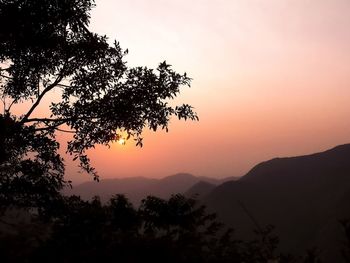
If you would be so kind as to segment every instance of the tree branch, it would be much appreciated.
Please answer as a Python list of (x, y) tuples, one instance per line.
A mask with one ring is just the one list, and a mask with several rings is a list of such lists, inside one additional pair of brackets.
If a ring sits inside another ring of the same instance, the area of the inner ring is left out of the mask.
[(38, 98), (35, 103), (34, 103), (30, 109), (20, 122), (22, 124), (26, 122), (26, 121), (35, 109), (40, 103), (40, 102), (45, 95), (45, 94), (51, 90), (56, 86), (57, 86), (62, 79), (63, 79), (63, 75), (61, 74), (60, 74), (55, 81), (44, 89), (42, 93), (38, 96)]
[(23, 122), (23, 123), (34, 122), (65, 122), (73, 120), (92, 120), (97, 118), (92, 116), (90, 117), (83, 117), (65, 118), (59, 118), (55, 119), (45, 118), (34, 118), (28, 119), (24, 121)]
[(63, 130), (63, 129), (56, 128), (57, 131), (68, 133), (76, 133), (76, 131)]
[(11, 107), (18, 101), (14, 99), (9, 106), (7, 110), (9, 113), (11, 109)]
[(66, 88), (70, 88), (71, 86), (58, 83), (56, 86), (58, 86)]
[(62, 123), (56, 123), (50, 126), (51, 125), (49, 125), (45, 127), (40, 128), (36, 128), (35, 131), (42, 131), (54, 129), (58, 129), (56, 128), (59, 127), (59, 126), (64, 124), (64, 122), (60, 122)]
[(57, 119), (43, 118), (30, 118), (32, 119), (28, 119), (24, 121), (23, 122), (23, 123), (34, 122), (61, 122), (61, 121), (65, 122), (73, 119), (71, 118), (61, 118)]
[(65, 130), (58, 128), (59, 126), (64, 124), (65, 123), (60, 123), (62, 124), (59, 124), (51, 126), (40, 128), (35, 129), (35, 131), (45, 131), (53, 129), (61, 132), (70, 133), (77, 133), (74, 131)]
[[(59, 83), (57, 83), (56, 86), (65, 87), (66, 88), (70, 88), (71, 86)], [(0, 76), (8, 79), (14, 79), (12, 77), (1, 74), (0, 75)]]

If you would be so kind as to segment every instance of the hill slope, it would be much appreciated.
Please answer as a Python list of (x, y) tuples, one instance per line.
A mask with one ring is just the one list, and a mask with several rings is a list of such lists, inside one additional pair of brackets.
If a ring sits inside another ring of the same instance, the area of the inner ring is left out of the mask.
[(239, 236), (250, 237), (254, 226), (239, 202), (243, 204), (261, 225), (272, 224), (276, 226), (276, 233), (280, 236), (282, 249), (297, 252), (316, 245), (323, 248), (323, 254), (329, 258), (334, 258), (336, 254), (335, 248), (338, 244), (341, 232), (337, 220), (346, 217), (350, 217), (350, 144), (339, 146), (325, 152), (304, 156), (288, 158), (277, 158), (259, 164), (239, 180), (225, 183), (217, 187), (207, 196), (203, 200), (212, 210), (217, 211), (220, 217), (227, 223), (235, 227)]

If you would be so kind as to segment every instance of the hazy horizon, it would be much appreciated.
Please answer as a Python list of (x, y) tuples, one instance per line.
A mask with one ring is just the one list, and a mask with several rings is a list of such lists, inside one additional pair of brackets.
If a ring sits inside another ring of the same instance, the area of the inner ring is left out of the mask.
[[(189, 172), (183, 171), (179, 171), (171, 174), (167, 174), (155, 176), (151, 174), (130, 174), (126, 176), (119, 176), (121, 175), (113, 176), (113, 175), (108, 177), (101, 175), (100, 180), (108, 180), (119, 179), (134, 178), (157, 179), (164, 179), (168, 177), (176, 176), (184, 174), (188, 174), (192, 176), (199, 177), (203, 177), (217, 179), (228, 179), (231, 177), (238, 179), (244, 176), (249, 172), (257, 165), (271, 160), (275, 158), (288, 158), (297, 157), (297, 158), (325, 152), (337, 147), (344, 145), (350, 145), (350, 143), (345, 144), (340, 144), (333, 147), (318, 151), (319, 152), (312, 152), (298, 155), (286, 156), (276, 156), (269, 159), (263, 160), (255, 164), (242, 174), (238, 175), (220, 175), (216, 174), (208, 175), (194, 174)], [(85, 176), (86, 177), (75, 178), (73, 179), (78, 179), (73, 181), (73, 185), (80, 185), (80, 184), (93, 181), (91, 177), (90, 178)]]

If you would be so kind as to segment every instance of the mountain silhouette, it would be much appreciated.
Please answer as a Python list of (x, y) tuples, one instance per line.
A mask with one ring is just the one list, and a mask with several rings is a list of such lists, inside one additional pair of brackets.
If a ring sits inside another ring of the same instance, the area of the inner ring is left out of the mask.
[(87, 182), (74, 187), (71, 189), (66, 189), (64, 193), (67, 195), (75, 194), (80, 196), (84, 199), (89, 200), (95, 196), (100, 196), (101, 200), (105, 202), (113, 195), (118, 194), (124, 194), (128, 197), (130, 201), (136, 205), (138, 205), (142, 199), (149, 195), (151, 195), (166, 199), (170, 197), (172, 194), (185, 193), (198, 182), (205, 182), (215, 186), (227, 181), (237, 179), (234, 177), (229, 177), (222, 179), (211, 178), (211, 177), (196, 176), (186, 173), (179, 173), (177, 174), (158, 179), (142, 177), (137, 177), (110, 179), (102, 180), (99, 182)]
[(211, 209), (216, 212), (224, 222), (234, 227), (238, 235), (246, 238), (252, 235), (252, 228), (257, 227), (253, 222), (248, 214), (252, 215), (260, 225), (273, 224), (276, 228), (276, 234), (280, 237), (282, 249), (298, 253), (318, 245), (322, 250), (322, 254), (329, 259), (339, 256), (337, 249), (341, 241), (341, 227), (337, 220), (350, 217), (350, 144), (345, 144), (324, 152), (297, 157), (277, 158), (259, 164), (238, 180), (224, 183), (218, 186), (203, 198), (203, 202)]

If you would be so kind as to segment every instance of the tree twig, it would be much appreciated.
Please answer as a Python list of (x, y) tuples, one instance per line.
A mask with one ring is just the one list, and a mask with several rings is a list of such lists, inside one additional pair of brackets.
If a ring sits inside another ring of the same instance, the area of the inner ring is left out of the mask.
[(54, 82), (45, 88), (41, 94), (38, 97), (36, 101), (25, 115), (20, 122), (22, 124), (26, 122), (26, 121), (35, 109), (40, 103), (40, 102), (45, 95), (45, 94), (51, 90), (63, 79), (63, 75), (61, 73)]
[(246, 207), (242, 201), (238, 200), (238, 203), (239, 205), (243, 210), (249, 218), (253, 223), (261, 235), (262, 233), (263, 235), (263, 231), (262, 228), (258, 222), (255, 218)]

